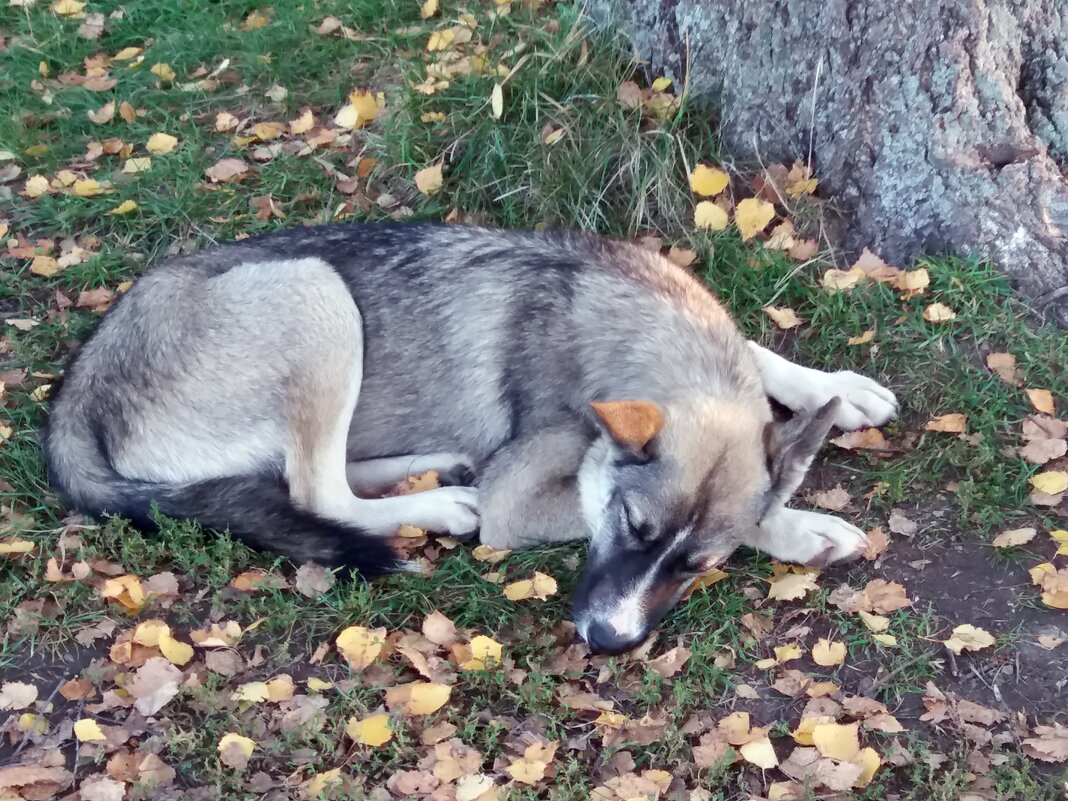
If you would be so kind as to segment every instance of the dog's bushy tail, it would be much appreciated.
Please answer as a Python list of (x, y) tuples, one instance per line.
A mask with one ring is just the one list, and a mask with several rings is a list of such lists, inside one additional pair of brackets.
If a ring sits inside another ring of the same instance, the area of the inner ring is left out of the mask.
[(50, 480), (75, 509), (96, 516), (119, 515), (150, 531), (156, 528), (152, 507), (166, 517), (195, 520), (208, 529), (224, 530), (254, 548), (278, 553), (298, 563), (312, 561), (331, 567), (341, 567), (368, 577), (405, 570), (405, 564), (386, 542), (352, 525), (327, 519), (296, 507), (291, 500), (287, 483), (280, 475), (262, 474), (222, 477), (184, 484), (155, 483), (126, 479), (113, 468), (103, 451), (91, 438), (73, 436), (56, 426), (54, 417), (43, 433), (42, 444)]

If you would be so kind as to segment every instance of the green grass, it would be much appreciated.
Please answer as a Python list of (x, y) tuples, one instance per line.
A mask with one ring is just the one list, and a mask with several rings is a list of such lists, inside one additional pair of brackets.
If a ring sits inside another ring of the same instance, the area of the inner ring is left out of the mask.
[[(863, 525), (884, 525), (889, 509), (924, 510), (951, 480), (960, 484), (939, 527), (920, 536), (962, 538), (983, 552), (993, 530), (1027, 524), (1056, 528), (1057, 518), (1028, 505), (1028, 479), (1037, 469), (1005, 454), (1029, 409), (1025, 394), (985, 370), (983, 353), (1008, 349), (1016, 356), (1023, 387), (1045, 387), (1068, 398), (1068, 339), (1036, 323), (998, 275), (978, 262), (931, 258), (929, 290), (908, 302), (884, 285), (831, 296), (818, 287), (823, 260), (800, 264), (727, 232), (694, 231), (687, 176), (694, 164), (720, 159), (713, 111), (688, 98), (663, 122), (620, 104), (615, 91), (634, 72), (620, 39), (591, 31), (570, 3), (534, 10), (517, 1), (506, 16), (488, 14), (491, 3), (445, 4), (444, 16), (422, 21), (416, 0), (312, 0), (274, 4), (263, 28), (241, 29), (257, 2), (195, 0), (123, 3), (99, 1), (85, 9), (108, 18), (99, 40), (78, 36), (79, 21), (58, 18), (46, 4), (0, 9), (7, 47), (0, 52), (0, 147), (21, 171), (0, 207), (11, 237), (79, 240), (93, 255), (47, 278), (30, 273), (31, 259), (3, 257), (0, 287), (2, 317), (39, 322), (27, 332), (6, 326), (0, 344), (0, 369), (26, 368), (28, 379), (6, 390), (0, 422), (13, 432), (0, 446), (0, 500), (4, 530), (38, 543), (37, 553), (0, 564), (0, 613), (9, 624), (0, 651), (0, 670), (13, 677), (28, 664), (55, 667), (80, 630), (107, 617), (132, 624), (83, 582), (53, 583), (43, 580), (67, 513), (47, 486), (35, 436), (46, 404), (34, 391), (60, 373), (72, 343), (85, 336), (98, 317), (87, 309), (58, 310), (56, 298), (130, 280), (164, 254), (204, 247), (217, 240), (334, 219), (443, 219), (453, 211), (503, 227), (577, 227), (623, 237), (651, 235), (700, 253), (696, 267), (726, 300), (746, 333), (807, 364), (866, 372), (893, 387), (904, 405), (902, 419), (886, 430), (908, 449), (889, 458), (828, 449), (824, 463), (856, 498), (880, 484), (883, 490), (848, 513)], [(813, 611), (785, 621), (801, 604), (774, 605), (776, 632), (757, 643), (741, 619), (764, 605), (768, 564), (752, 554), (735, 558), (729, 579), (696, 595), (665, 622), (654, 655), (683, 641), (693, 654), (680, 675), (666, 680), (629, 657), (611, 660), (569, 678), (544, 669), (567, 640), (568, 597), (583, 550), (579, 546), (515, 553), (493, 568), (460, 549), (437, 561), (433, 576), (404, 576), (370, 585), (341, 582), (314, 600), (284, 588), (244, 594), (227, 588), (232, 577), (254, 565), (288, 573), (288, 565), (187, 524), (165, 523), (159, 536), (144, 536), (117, 520), (76, 532), (82, 543), (76, 558), (109, 560), (144, 578), (167, 569), (181, 577), (181, 596), (169, 609), (149, 608), (142, 616), (164, 616), (179, 633), (227, 618), (254, 627), (239, 644), (246, 660), (258, 647), (261, 661), (233, 680), (209, 672), (165, 709), (173, 724), (152, 741), (185, 782), (233, 799), (260, 797), (243, 783), (256, 770), (300, 779), (345, 763), (345, 719), (373, 711), (401, 669), (361, 682), (331, 655), (312, 665), (310, 657), (347, 624), (418, 630), (427, 612), (440, 609), (460, 627), (494, 635), (506, 643), (507, 668), (465, 676), (436, 719), (452, 721), (462, 741), (480, 750), (490, 774), (497, 759), (513, 759), (515, 726), (532, 726), (561, 741), (589, 734), (591, 715), (559, 705), (568, 684), (594, 688), (634, 720), (653, 712), (670, 720), (660, 741), (560, 748), (554, 780), (535, 789), (511, 787), (509, 799), (583, 800), (609, 773), (598, 773), (615, 751), (628, 750), (640, 769), (680, 766), (678, 780), (724, 800), (749, 798), (748, 770), (699, 771), (688, 763), (694, 739), (681, 731), (692, 714), (733, 710), (738, 684), (760, 685), (763, 699), (788, 704), (766, 686), (775, 674), (753, 668), (793, 625), (848, 643), (845, 668), (809, 670), (855, 691), (869, 679), (885, 703), (906, 701), (946, 674), (941, 640), (950, 622), (926, 604), (891, 616), (898, 648), (879, 647), (854, 617), (826, 608), (825, 593), (807, 602)], [(258, 161), (213, 124), (224, 111), (250, 123), (294, 120), (307, 108), (326, 123), (356, 87), (384, 93), (384, 113), (345, 145)], [(271, 710), (242, 709), (228, 698), (235, 684), (285, 672), (338, 682), (314, 724), (280, 735)], [(473, 42), (485, 44), (486, 63), (512, 73), (454, 75), (448, 87), (428, 96), (411, 88), (426, 79), (428, 33), (455, 24), (465, 9), (478, 16)], [(858, 798), (957, 798), (966, 786), (963, 754), (952, 753), (948, 767), (885, 770)], [(382, 749), (357, 752), (358, 772), (371, 783), (349, 794), (359, 799), (397, 769), (413, 769), (424, 753), (416, 721)], [(119, 138), (139, 157), (156, 131), (179, 138), (175, 152), (153, 156), (149, 172), (126, 175), (117, 154), (84, 161), (90, 142)], [(509, 582), (540, 569), (560, 579), (561, 594), (539, 605), (511, 603), (483, 576), (493, 569)], [(112, 191), (91, 198), (56, 192), (31, 200), (18, 194), (33, 174), (52, 178), (63, 168), (112, 184)], [(1015, 757), (994, 771), (998, 798), (1053, 798), (1033, 764)], [(85, 59), (144, 46), (143, 63), (112, 65), (113, 89), (93, 92), (56, 76), (84, 71)], [(262, 741), (244, 777), (219, 763), (214, 745), (231, 730)], [(226, 157), (242, 157), (253, 168), (242, 182), (208, 185), (204, 170)], [(930, 415), (967, 413), (969, 439), (922, 431)], [(779, 333), (760, 309), (769, 303), (791, 306), (806, 322), (796, 333)], [(138, 109), (136, 121), (94, 125), (86, 115), (113, 99)], [(412, 185), (416, 171), (439, 160), (446, 164), (442, 191), (425, 198)], [(360, 158), (377, 160), (354, 194), (339, 191), (332, 172), (355, 176)], [(823, 584), (862, 583), (880, 573), (866, 566), (835, 571)], [(355, 40), (312, 32), (329, 14), (359, 34)], [(934, 326), (922, 317), (931, 301), (957, 310), (955, 322)], [(255, 220), (253, 198), (270, 197), (285, 217)], [(495, 81), (503, 81), (503, 115), (494, 120), (489, 97)], [(222, 68), (212, 91), (179, 86)], [(922, 748), (946, 748), (930, 730), (914, 724)], [(872, 327), (878, 331), (870, 344), (850, 347), (846, 341)], [(168, 63), (178, 76), (161, 83), (149, 67)], [(753, 722), (790, 728), (797, 720), (800, 701), (785, 719)], [(546, 125), (565, 130), (555, 145), (542, 141)], [(125, 199), (139, 204), (128, 216), (108, 214)], [(734, 171), (734, 187), (747, 186), (746, 166)], [(288, 90), (280, 102), (264, 94), (275, 84)], [(1034, 562), (1014, 555), (1020, 572)]]

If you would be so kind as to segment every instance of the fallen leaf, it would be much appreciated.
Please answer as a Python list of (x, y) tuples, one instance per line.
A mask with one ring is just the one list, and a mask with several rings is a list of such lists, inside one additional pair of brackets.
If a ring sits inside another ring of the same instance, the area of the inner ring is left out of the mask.
[(824, 639), (820, 639), (812, 649), (812, 657), (814, 662), (818, 665), (826, 667), (840, 665), (844, 663), (847, 651), (846, 645), (840, 642)]
[(812, 492), (808, 497), (811, 502), (817, 506), (832, 511), (841, 511), (847, 507), (851, 501), (851, 497), (847, 491), (839, 485), (831, 489)]
[(803, 322), (796, 314), (793, 309), (786, 307), (764, 306), (763, 310), (773, 321), (780, 329), (787, 330), (800, 326)]
[(495, 83), (491, 92), (491, 111), (494, 119), (500, 119), (503, 113), (503, 90), (500, 83)]
[(898, 582), (891, 582), (881, 579), (874, 579), (867, 584), (863, 591), (869, 602), (870, 610), (877, 613), (883, 614), (910, 606), (912, 602), (907, 597), (905, 587)]
[(99, 592), (103, 598), (113, 600), (132, 612), (140, 611), (146, 600), (145, 595), (139, 578), (131, 575), (125, 575), (108, 579)]
[(119, 216), (128, 214), (134, 211), (138, 208), (138, 204), (134, 201), (130, 199), (127, 199), (107, 213), (114, 216)]
[(114, 101), (109, 101), (99, 109), (95, 110), (88, 110), (86, 113), (91, 122), (100, 125), (108, 123), (115, 117), (116, 106)]
[(360, 626), (353, 626), (345, 629), (338, 636), (336, 642), (337, 649), (347, 661), (351, 669), (359, 671), (363, 670), (376, 660), (382, 650), (385, 640), (386, 632), (385, 628), (370, 629)]
[(500, 663), (502, 655), (502, 645), (493, 639), (483, 635), (478, 635), (472, 639), (469, 645), (470, 653), (470, 658), (460, 664), (461, 668), (465, 670), (485, 670)]
[(694, 224), (696, 228), (705, 230), (718, 231), (724, 230), (729, 225), (729, 217), (724, 209), (712, 201), (702, 201), (696, 204), (694, 212)]
[(50, 191), (51, 186), (47, 178), (42, 175), (33, 175), (25, 182), (23, 194), (28, 197), (35, 198)]
[(0, 689), (0, 710), (20, 710), (28, 708), (34, 704), (38, 697), (38, 688), (32, 684), (21, 682), (4, 682)]
[(57, 15), (71, 17), (78, 16), (87, 4), (78, 0), (55, 0), (51, 8)]
[(320, 596), (331, 589), (336, 582), (336, 577), (333, 571), (314, 563), (304, 563), (297, 569), (294, 582), (295, 589), (303, 595), (310, 598), (315, 598)]
[(746, 198), (738, 203), (735, 212), (735, 221), (741, 234), (743, 241), (748, 241), (764, 230), (775, 216), (774, 206), (769, 202), (756, 198)]
[(728, 186), (730, 180), (728, 174), (721, 170), (707, 166), (703, 164), (697, 164), (690, 176), (690, 187), (695, 194), (705, 197), (711, 197), (718, 194)]
[(954, 310), (942, 303), (934, 303), (929, 305), (924, 309), (923, 316), (928, 322), (937, 323), (942, 323), (952, 321), (957, 316)]
[(254, 10), (247, 15), (241, 26), (242, 31), (252, 31), (257, 30), (265, 26), (270, 22), (270, 18), (263, 12), (258, 10)]
[(859, 268), (853, 268), (849, 270), (842, 270), (834, 268), (828, 270), (822, 275), (821, 284), (823, 288), (832, 294), (849, 290), (856, 286), (860, 281), (866, 278), (865, 274)]
[(424, 0), (420, 9), (420, 16), (424, 19), (428, 19), (438, 14), (439, 0)]
[(890, 623), (889, 618), (860, 610), (857, 613), (867, 628), (874, 633), (880, 633), (886, 631)]
[(1023, 740), (1023, 749), (1026, 754), (1034, 758), (1047, 762), (1063, 762), (1068, 760), (1068, 728), (1058, 725), (1053, 726), (1037, 725), (1034, 729), (1033, 736)]
[(19, 555), (32, 553), (36, 547), (36, 543), (14, 537), (0, 540), (0, 555)]
[(237, 158), (224, 158), (205, 171), (206, 176), (214, 183), (218, 183), (227, 182), (242, 177), (248, 172), (249, 168), (245, 162)]
[(819, 723), (814, 726), (812, 732), (812, 740), (815, 747), (823, 756), (845, 762), (850, 762), (858, 757), (860, 750), (858, 734), (859, 723), (845, 724), (831, 723)]
[(393, 733), (389, 723), (389, 715), (384, 713), (378, 713), (362, 719), (350, 718), (346, 726), (346, 732), (351, 739), (360, 744), (375, 747), (379, 747), (392, 739)]
[(772, 769), (778, 765), (778, 760), (773, 747), (767, 735), (741, 745), (738, 750), (744, 760), (766, 770)]
[(767, 598), (784, 601), (796, 600), (802, 598), (810, 592), (817, 589), (816, 574), (812, 573), (787, 573), (771, 580)]
[(868, 544), (862, 555), (865, 560), (873, 561), (886, 551), (889, 546), (889, 541), (888, 537), (882, 528), (877, 527), (867, 532)]
[(965, 415), (960, 413), (952, 413), (948, 414), (936, 416), (927, 422), (925, 428), (930, 431), (950, 433), (964, 433), (967, 427)]
[(1030, 480), (1031, 485), (1038, 491), (1051, 495), (1056, 495), (1063, 492), (1068, 489), (1068, 472), (1062, 471), (1049, 471), (1034, 475)]
[(1056, 413), (1053, 396), (1049, 390), (1043, 389), (1027, 389), (1026, 392), (1033, 407), (1039, 412), (1044, 414), (1053, 415)]
[(889, 450), (889, 444), (880, 430), (876, 428), (867, 428), (843, 434), (830, 440), (832, 444), (844, 449), (857, 450), (873, 450), (882, 451)]
[(1025, 544), (1033, 539), (1037, 534), (1037, 530), (1033, 528), (1020, 528), (1003, 532), (993, 539), (992, 545), (997, 548), (1003, 548), (1012, 547)]
[(400, 712), (413, 716), (428, 715), (440, 709), (449, 699), (452, 688), (446, 685), (427, 682), (414, 682), (386, 689), (386, 705), (391, 711)]
[(91, 719), (84, 718), (77, 721), (74, 725), (73, 729), (75, 736), (79, 742), (104, 742), (107, 738), (97, 722)]
[(110, 191), (110, 185), (106, 182), (101, 182), (91, 179), (79, 179), (74, 182), (73, 187), (73, 194), (80, 197), (93, 197)]
[(158, 77), (162, 81), (169, 82), (175, 80), (176, 74), (172, 67), (166, 63), (156, 63), (150, 68), (150, 72)]
[(856, 346), (866, 344), (872, 340), (876, 332), (876, 329), (872, 328), (857, 336), (851, 337), (846, 341), (849, 346)]
[(433, 643), (441, 646), (448, 647), (459, 640), (455, 624), (449, 618), (438, 611), (434, 611), (423, 620), (422, 631), (424, 636)]
[(420, 192), (428, 196), (434, 194), (441, 188), (443, 181), (443, 163), (439, 162), (415, 172), (415, 183)]
[(955, 626), (950, 637), (944, 643), (950, 650), (959, 655), (965, 650), (978, 651), (994, 645), (997, 640), (985, 630), (969, 624)]
[(146, 144), (146, 150), (150, 153), (154, 155), (166, 154), (172, 152), (176, 147), (178, 143), (178, 139), (172, 135), (161, 132), (157, 132), (150, 136)]
[(151, 657), (142, 667), (138, 669), (131, 680), (124, 687), (136, 701), (134, 705), (138, 712), (147, 716), (156, 714), (179, 693), (179, 684), (182, 680), (182, 673), (166, 659), (161, 657)]
[(506, 585), (503, 589), (504, 596), (510, 600), (515, 601), (531, 599), (544, 600), (558, 592), (558, 586), (556, 580), (552, 577), (536, 571), (532, 578), (518, 581)]
[(1012, 354), (1006, 353), (989, 353), (986, 358), (986, 365), (992, 371), (998, 374), (1001, 379), (1010, 385), (1017, 386), (1019, 382), (1016, 375), (1016, 359)]
[(235, 770), (244, 770), (255, 748), (255, 743), (252, 739), (236, 733), (231, 732), (223, 735), (216, 748), (222, 763)]

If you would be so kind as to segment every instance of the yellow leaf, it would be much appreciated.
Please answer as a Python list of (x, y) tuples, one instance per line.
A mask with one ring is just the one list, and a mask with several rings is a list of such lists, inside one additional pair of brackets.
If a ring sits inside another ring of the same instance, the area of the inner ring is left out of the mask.
[(149, 153), (156, 154), (164, 154), (169, 153), (174, 150), (178, 143), (178, 139), (171, 135), (162, 132), (158, 132), (150, 136), (146, 144), (146, 149)]
[(701, 164), (697, 164), (689, 177), (691, 189), (695, 194), (706, 197), (714, 196), (724, 190), (729, 185), (729, 176), (724, 171)]
[(1062, 591), (1058, 592), (1054, 591), (1045, 591), (1042, 595), (1042, 600), (1044, 604), (1052, 608), (1061, 609), (1068, 609), (1068, 592)]
[(165, 658), (173, 664), (180, 666), (184, 666), (193, 658), (194, 652), (192, 646), (174, 639), (169, 628), (159, 634), (158, 647)]
[(438, 191), (441, 187), (443, 182), (443, 162), (438, 163), (424, 168), (416, 172), (415, 177), (415, 182), (418, 189), (425, 195), (431, 195)]
[(130, 611), (135, 612), (139, 611), (145, 602), (145, 595), (139, 578), (131, 575), (124, 575), (106, 580), (101, 590), (101, 596), (115, 601)]
[(138, 208), (138, 204), (129, 198), (121, 203), (109, 212), (110, 215), (118, 216), (125, 215), (134, 211)]
[(443, 51), (447, 49), (452, 43), (455, 37), (454, 31), (450, 29), (439, 31), (435, 31), (431, 33), (426, 46), (427, 52)]
[(826, 667), (841, 665), (845, 660), (847, 650), (845, 644), (840, 642), (824, 639), (820, 639), (812, 649), (812, 657), (814, 662), (818, 665)]
[(0, 540), (0, 555), (6, 556), (16, 554), (25, 554), (33, 552), (36, 546), (33, 542), (12, 537)]
[(1047, 576), (1053, 575), (1057, 572), (1055, 566), (1049, 562), (1045, 562), (1037, 565), (1029, 569), (1029, 574), (1034, 585), (1042, 586)]
[(744, 760), (766, 770), (778, 766), (778, 760), (769, 738), (766, 734), (765, 736), (742, 745), (737, 749)]
[(1030, 480), (1031, 485), (1038, 491), (1051, 495), (1056, 495), (1068, 489), (1068, 472), (1062, 471), (1048, 471), (1033, 476)]
[(530, 599), (545, 600), (558, 592), (558, 586), (556, 580), (552, 577), (536, 571), (532, 579), (522, 580), (508, 584), (503, 589), (503, 594), (510, 600), (516, 601)]
[(103, 193), (109, 190), (109, 185), (100, 183), (94, 179), (79, 179), (74, 182), (73, 188), (73, 192), (76, 196), (85, 197), (92, 197)]
[(494, 119), (500, 119), (503, 113), (503, 90), (500, 83), (495, 83), (491, 92), (491, 106), (492, 114)]
[(338, 650), (345, 658), (352, 670), (362, 670), (369, 666), (381, 653), (386, 633), (386, 629), (382, 628), (371, 630), (361, 626), (353, 626), (345, 629), (340, 633), (336, 641), (336, 646)]
[(773, 650), (775, 654), (776, 663), (781, 664), (801, 657), (802, 653), (799, 645), (794, 643), (783, 646), (774, 647)]
[(866, 278), (865, 273), (860, 268), (854, 267), (849, 270), (842, 270), (833, 268), (826, 271), (822, 278), (822, 287), (829, 292), (833, 293), (845, 291), (850, 289)]
[(952, 413), (948, 414), (936, 416), (927, 422), (925, 428), (930, 431), (949, 433), (964, 433), (967, 428), (966, 415), (959, 413)]
[(436, 123), (444, 121), (446, 117), (445, 113), (438, 111), (430, 111), (422, 114), (420, 118), (421, 122), (426, 123)]
[(775, 210), (772, 204), (758, 198), (746, 198), (738, 203), (735, 212), (735, 220), (743, 240), (749, 240), (765, 229), (775, 215)]
[(112, 57), (112, 61), (118, 61), (120, 62), (134, 59), (142, 53), (142, 47), (131, 46), (123, 48)]
[(867, 330), (861, 335), (849, 338), (847, 342), (848, 346), (854, 346), (866, 344), (874, 338), (876, 331), (874, 328)]
[(930, 277), (927, 268), (917, 268), (919, 269), (908, 271), (903, 271), (898, 275), (896, 284), (898, 288), (904, 291), (908, 297), (922, 293), (926, 287), (930, 285)]
[(952, 309), (944, 304), (940, 303), (934, 303), (927, 306), (924, 311), (923, 316), (928, 322), (939, 323), (947, 322), (956, 318), (956, 312)]
[(423, 19), (427, 19), (438, 13), (439, 4), (439, 0), (425, 0), (422, 5), (420, 10), (420, 14)]
[(56, 274), (60, 269), (58, 261), (53, 257), (42, 255), (38, 255), (33, 258), (30, 268), (31, 273), (44, 277), (50, 277)]
[(832, 722), (828, 723), (819, 723), (814, 726), (812, 732), (812, 739), (814, 745), (821, 755), (841, 761), (849, 762), (858, 757), (860, 750), (858, 735), (859, 723), (843, 724)]
[(763, 310), (774, 322), (778, 328), (786, 330), (800, 326), (803, 322), (791, 308), (785, 307), (765, 306)]
[(1046, 389), (1027, 389), (1026, 392), (1032, 405), (1038, 412), (1050, 415), (1054, 415), (1056, 412), (1052, 393)]
[(63, 16), (77, 16), (87, 4), (78, 0), (56, 0), (52, 7), (53, 11), (58, 15)]
[(295, 686), (291, 677), (284, 674), (270, 680), (266, 684), (268, 699), (269, 702), (278, 703), (291, 700), (295, 693)]
[(306, 109), (299, 118), (289, 122), (290, 134), (297, 135), (305, 133), (315, 126), (315, 117), (310, 109)]
[(315, 774), (308, 783), (305, 789), (307, 797), (311, 799), (317, 799), (331, 786), (340, 781), (340, 768), (335, 768), (324, 772)]
[(983, 629), (967, 624), (963, 624), (954, 628), (950, 638), (945, 641), (945, 645), (954, 653), (959, 655), (964, 650), (979, 651), (995, 644), (995, 638)]
[(265, 702), (269, 699), (269, 691), (266, 682), (260, 681), (255, 682), (250, 682), (240, 685), (230, 696), (231, 700), (255, 704)]
[(138, 644), (149, 647), (156, 647), (163, 632), (170, 633), (169, 625), (162, 620), (156, 619), (141, 622), (135, 629), (132, 636), (133, 641)]
[(323, 692), (333, 688), (334, 684), (315, 677), (313, 677), (308, 679), (306, 683), (309, 690), (313, 692)]
[(857, 764), (863, 766), (863, 771), (859, 777), (853, 782), (853, 787), (859, 789), (868, 786), (881, 765), (881, 759), (875, 750), (870, 747), (866, 747), (860, 750), (856, 758), (852, 760), (853, 764)]
[(247, 737), (231, 732), (223, 735), (217, 746), (217, 751), (221, 753), (228, 747), (232, 746), (238, 749), (247, 757), (251, 756), (255, 747), (255, 741)]
[(769, 599), (789, 601), (803, 598), (808, 592), (817, 589), (816, 575), (811, 573), (787, 573), (772, 580), (769, 587), (768, 595)]
[(91, 110), (86, 112), (89, 119), (95, 124), (105, 124), (111, 120), (114, 116), (116, 107), (114, 101), (109, 101), (99, 109), (94, 111)]
[(873, 634), (872, 639), (883, 646), (890, 647), (896, 646), (897, 641), (895, 636), (887, 634)]
[(105, 734), (95, 720), (84, 718), (77, 721), (74, 725), (74, 733), (79, 742), (103, 742), (107, 739)]
[(241, 27), (245, 31), (251, 31), (259, 29), (267, 25), (270, 21), (269, 17), (262, 12), (257, 10), (250, 13), (245, 19)]
[(482, 635), (478, 635), (472, 639), (469, 645), (471, 658), (460, 664), (461, 668), (467, 670), (486, 670), (491, 664), (499, 664), (502, 656), (502, 645), (489, 637)]
[(130, 174), (135, 174), (149, 170), (151, 167), (152, 161), (151, 157), (146, 156), (144, 157), (133, 157), (126, 160), (123, 165), (123, 173)]
[(37, 735), (44, 735), (48, 730), (48, 720), (43, 716), (28, 712), (20, 715), (16, 723), (17, 727), (20, 731), (27, 732)]
[(34, 198), (46, 193), (50, 190), (50, 185), (48, 179), (42, 175), (35, 175), (27, 179), (24, 187), (23, 194), (28, 197)]
[(702, 201), (696, 204), (694, 212), (694, 224), (696, 228), (715, 231), (723, 230), (727, 227), (729, 220), (727, 213), (718, 205), (710, 201)]
[(878, 633), (884, 632), (889, 627), (890, 619), (884, 616), (863, 611), (859, 611), (858, 613), (865, 625), (871, 632)]
[(163, 81), (173, 81), (176, 75), (172, 67), (166, 63), (156, 63), (150, 68), (150, 72), (158, 77)]
[(521, 784), (534, 785), (544, 778), (548, 763), (538, 759), (528, 759), (524, 757), (514, 761), (505, 769), (515, 781)]
[(1033, 528), (1022, 528), (1020, 529), (1008, 530), (1000, 534), (992, 540), (992, 545), (997, 548), (1003, 548), (1012, 547), (1024, 544), (1031, 541), (1037, 534), (1037, 530)]
[(562, 139), (566, 132), (566, 128), (560, 127), (562, 128), (556, 128), (543, 135), (542, 139), (543, 143), (550, 146), (555, 144)]
[(374, 747), (379, 747), (392, 739), (393, 733), (389, 724), (389, 714), (379, 713), (360, 720), (351, 717), (346, 726), (346, 734), (357, 743)]
[(219, 132), (223, 132), (233, 130), (238, 126), (239, 122), (238, 118), (228, 112), (223, 111), (216, 114), (214, 125), (214, 129)]
[(1050, 532), (1050, 536), (1058, 546), (1058, 550), (1056, 551), (1056, 555), (1061, 556), (1068, 556), (1068, 531), (1064, 530), (1055, 530)]
[(413, 682), (404, 685), (388, 688), (386, 692), (386, 705), (392, 711), (398, 711), (408, 715), (428, 715), (440, 709), (449, 699), (452, 688), (448, 685), (426, 682)]
[(651, 85), (652, 92), (663, 92), (672, 85), (673, 81), (670, 77), (663, 76), (654, 80)]
[(254, 124), (253, 131), (256, 137), (263, 141), (268, 141), (277, 138), (285, 131), (285, 127), (282, 123), (276, 122), (263, 122)]

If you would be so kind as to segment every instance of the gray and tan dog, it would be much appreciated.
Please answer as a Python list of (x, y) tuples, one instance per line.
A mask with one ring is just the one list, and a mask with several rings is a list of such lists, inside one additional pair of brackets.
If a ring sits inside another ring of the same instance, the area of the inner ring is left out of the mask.
[[(284, 231), (172, 260), (149, 271), (107, 314), (70, 366), (54, 398), (42, 442), (52, 481), (74, 507), (91, 514), (119, 514), (150, 527), (155, 504), (163, 515), (196, 520), (292, 558), (352, 567), (368, 575), (404, 568), (386, 542), (402, 522), (510, 548), (591, 536), (589, 556), (573, 602), (579, 632), (598, 651), (623, 651), (643, 639), (678, 599), (694, 576), (723, 562), (738, 545), (749, 545), (783, 560), (819, 565), (854, 557), (866, 546), (863, 532), (841, 519), (785, 506), (833, 424), (844, 429), (883, 424), (897, 410), (893, 393), (854, 372), (825, 373), (797, 366), (742, 338), (727, 312), (699, 280), (647, 249), (579, 234), (539, 234), (420, 224), (352, 224)], [(374, 497), (402, 477), (430, 469), (447, 476), (476, 475), (476, 486), (450, 486), (406, 497)], [(768, 395), (796, 412), (788, 423), (774, 422)]]

